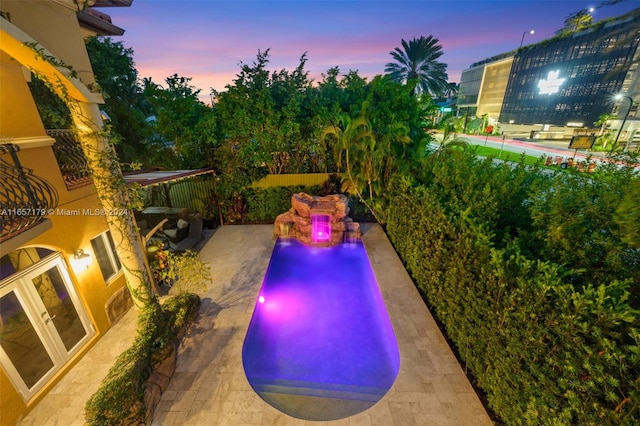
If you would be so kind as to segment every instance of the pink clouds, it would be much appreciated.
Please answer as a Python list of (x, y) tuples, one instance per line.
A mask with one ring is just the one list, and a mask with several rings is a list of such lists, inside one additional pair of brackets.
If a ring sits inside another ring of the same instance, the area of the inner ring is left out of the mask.
[[(440, 60), (447, 64), (450, 81), (459, 81), (460, 72), (475, 62), (517, 48), (524, 30), (536, 29), (536, 35), (526, 37), (525, 43), (537, 42), (551, 36), (555, 30), (561, 28), (567, 15), (587, 6), (575, 1), (511, 1), (489, 0), (481, 2), (456, 0), (399, 2), (361, 1), (181, 1), (136, 0), (130, 8), (111, 8), (103, 10), (112, 16), (114, 24), (127, 30), (121, 40), (135, 51), (134, 58), (141, 77), (152, 77), (155, 82), (162, 83), (166, 77), (175, 74), (192, 78), (192, 85), (199, 87), (207, 99), (210, 86), (220, 91), (232, 82), (239, 71), (239, 62), (252, 63), (258, 51), (270, 48), (270, 69), (295, 69), (303, 52), (308, 52), (307, 70), (316, 81), (330, 67), (337, 66), (344, 72), (357, 69), (362, 76), (369, 78), (383, 73), (385, 64), (391, 60), (389, 52), (406, 40), (423, 35), (432, 35), (440, 40), (444, 53)], [(625, 2), (615, 7), (597, 10), (596, 19), (618, 15), (633, 8), (633, 2)]]

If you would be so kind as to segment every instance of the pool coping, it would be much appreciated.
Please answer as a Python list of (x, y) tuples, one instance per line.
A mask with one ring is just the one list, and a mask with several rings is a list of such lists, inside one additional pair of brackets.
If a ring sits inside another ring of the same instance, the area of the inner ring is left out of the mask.
[(299, 420), (278, 411), (262, 400), (252, 389), (243, 372), (241, 355), (243, 341), (274, 245), (272, 225), (253, 225), (221, 227), (200, 252), (201, 259), (210, 262), (215, 283), (204, 296), (200, 317), (180, 347), (176, 375), (157, 408), (154, 423), (165, 425), (172, 424), (266, 425), (271, 424), (298, 425), (312, 424), (317, 425), (492, 425), (491, 420), (381, 227), (376, 224), (362, 224), (362, 238), (394, 329), (400, 352), (400, 371), (394, 384), (387, 394), (370, 409), (348, 418), (325, 422)]
[[(219, 227), (200, 250), (200, 258), (211, 265), (212, 282), (207, 291), (201, 294), (202, 302), (198, 317), (180, 344), (175, 373), (168, 388), (163, 394), (154, 414), (153, 425), (380, 425), (389, 426), (412, 425), (492, 425), (491, 420), (381, 227), (376, 224), (362, 224), (362, 238), (397, 338), (400, 355), (400, 371), (394, 384), (387, 394), (371, 408), (356, 415), (335, 421), (321, 422), (300, 420), (280, 412), (261, 399), (252, 389), (244, 374), (242, 363), (242, 346), (261, 284), (274, 246), (273, 225), (236, 225)], [(20, 424), (25, 425), (84, 425), (84, 404), (95, 391), (117, 355), (129, 346), (135, 334), (136, 313), (131, 309), (49, 393)]]

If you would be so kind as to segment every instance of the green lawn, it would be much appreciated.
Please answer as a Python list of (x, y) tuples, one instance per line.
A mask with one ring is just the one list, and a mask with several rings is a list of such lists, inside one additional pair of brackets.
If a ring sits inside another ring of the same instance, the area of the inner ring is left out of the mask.
[[(507, 161), (519, 162), (521, 157), (521, 153), (512, 152), (484, 146), (480, 145), (474, 145), (470, 144), (468, 149), (472, 149), (478, 156), (487, 157), (491, 156), (495, 158), (500, 160)], [(540, 160), (538, 157), (530, 156), (525, 156), (525, 164), (529, 165), (533, 165)]]
[[(485, 157), (493, 156), (494, 158), (506, 161), (510, 161), (519, 162), (522, 154), (519, 154), (515, 152), (507, 151), (494, 148), (487, 147), (479, 145), (474, 145), (470, 147), (475, 151), (477, 155)], [(530, 156), (526, 155), (525, 158), (525, 164), (529, 165), (533, 165), (540, 161), (539, 157)]]

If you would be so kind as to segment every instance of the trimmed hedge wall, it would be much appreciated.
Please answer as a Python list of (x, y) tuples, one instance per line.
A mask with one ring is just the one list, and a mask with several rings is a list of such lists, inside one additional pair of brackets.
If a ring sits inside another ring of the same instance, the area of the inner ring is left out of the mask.
[[(532, 224), (541, 211), (530, 208), (545, 195), (554, 198), (554, 178), (525, 168), (522, 164), (514, 168), (477, 159), (463, 152), (433, 158), (418, 182), (410, 179), (398, 180), (392, 186), (386, 231), (418, 287), (456, 347), (460, 359), (468, 368), (487, 398), (490, 408), (507, 424), (640, 425), (640, 313), (628, 303), (629, 290), (637, 291), (638, 283), (611, 270), (607, 281), (590, 282), (589, 272), (573, 270), (536, 254), (557, 254), (561, 247)], [(627, 247), (626, 254), (634, 263), (638, 258), (638, 248)], [(550, 226), (561, 226), (563, 217), (549, 219)], [(572, 213), (577, 217), (586, 217), (579, 209)], [(588, 231), (600, 236), (601, 228)], [(579, 273), (583, 280), (571, 279)], [(585, 236), (582, 242), (596, 239)]]

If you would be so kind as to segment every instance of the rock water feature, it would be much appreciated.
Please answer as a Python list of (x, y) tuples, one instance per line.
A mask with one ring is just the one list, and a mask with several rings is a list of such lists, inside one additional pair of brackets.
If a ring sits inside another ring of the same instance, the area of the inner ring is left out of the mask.
[(348, 216), (349, 211), (348, 199), (345, 195), (339, 194), (324, 196), (312, 196), (305, 193), (297, 193), (292, 196), (292, 207), (289, 211), (278, 216), (275, 221), (274, 232), (274, 237), (292, 237), (308, 245), (324, 247), (336, 245), (346, 241), (360, 240), (360, 228), (358, 223), (354, 222)]

